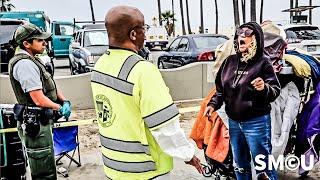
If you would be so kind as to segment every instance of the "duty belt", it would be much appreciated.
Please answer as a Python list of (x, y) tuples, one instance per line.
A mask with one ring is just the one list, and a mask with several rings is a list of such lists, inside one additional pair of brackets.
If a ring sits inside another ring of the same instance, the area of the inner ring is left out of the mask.
[(14, 118), (15, 120), (20, 122), (21, 123), (21, 127), (24, 133), (29, 136), (32, 137), (36, 137), (40, 130), (40, 124), (43, 125), (48, 125), (50, 119), (54, 119), (56, 113), (51, 109), (45, 108), (35, 107), (18, 104), (15, 104), (13, 110), (14, 114)]

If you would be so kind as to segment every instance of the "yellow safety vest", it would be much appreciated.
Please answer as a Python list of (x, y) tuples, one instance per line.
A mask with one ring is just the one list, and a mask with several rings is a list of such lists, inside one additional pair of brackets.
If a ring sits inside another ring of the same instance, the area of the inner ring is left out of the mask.
[(177, 107), (174, 104), (167, 88), (157, 67), (151, 63), (143, 60), (144, 59), (131, 51), (122, 49), (109, 49), (109, 51), (100, 58), (96, 64), (92, 73), (91, 80), (91, 84), (96, 112), (99, 125), (100, 138), (103, 156), (104, 170), (108, 178), (113, 179), (149, 179), (157, 177), (172, 171), (173, 163), (172, 157), (162, 151), (160, 147), (152, 135), (150, 131), (157, 129), (175, 119), (179, 114)]

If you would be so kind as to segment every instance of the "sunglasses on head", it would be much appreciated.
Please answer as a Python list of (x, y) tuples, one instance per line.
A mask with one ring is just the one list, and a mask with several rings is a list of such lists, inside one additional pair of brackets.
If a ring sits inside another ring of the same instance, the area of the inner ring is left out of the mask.
[(249, 29), (244, 29), (240, 28), (236, 30), (236, 35), (239, 36), (243, 34), (244, 34), (245, 37), (249, 37), (253, 35), (253, 30)]

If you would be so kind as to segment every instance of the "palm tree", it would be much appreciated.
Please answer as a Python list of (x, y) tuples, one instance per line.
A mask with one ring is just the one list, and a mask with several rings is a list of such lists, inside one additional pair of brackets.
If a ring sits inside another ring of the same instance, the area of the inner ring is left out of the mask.
[[(290, 9), (292, 9), (293, 8), (294, 0), (290, 0)], [(292, 23), (293, 12), (290, 12), (290, 23)]]
[(243, 23), (246, 23), (246, 0), (241, 0), (242, 14), (243, 19)]
[(238, 0), (233, 0), (233, 4), (234, 16), (234, 22), (236, 27), (240, 26), (239, 11)]
[(264, 0), (261, 0), (260, 11), (260, 23), (262, 23), (263, 19), (263, 8)]
[(14, 8), (15, 8), (15, 6), (9, 2), (11, 1), (9, 0), (1, 0), (1, 3), (0, 12), (5, 12), (13, 10), (11, 9)]
[(165, 22), (165, 27), (167, 32), (170, 37), (173, 32), (174, 28), (174, 24), (173, 24), (176, 19), (174, 18), (174, 14), (170, 12), (172, 11), (168, 10), (162, 13), (161, 14), (161, 20)]
[(93, 23), (95, 23), (94, 9), (93, 8), (92, 0), (89, 0), (90, 4), (90, 6), (92, 18)]
[(256, 0), (251, 0), (250, 2), (251, 16), (251, 21), (255, 22), (256, 20)]
[(204, 29), (203, 16), (203, 0), (200, 0), (200, 18), (201, 26), (200, 24), (201, 30), (200, 28), (200, 33), (204, 33)]
[[(172, 5), (172, 9), (173, 19), (175, 19), (174, 15), (175, 17), (174, 4), (174, 0), (171, 1)], [(175, 20), (171, 23), (173, 23), (173, 36), (175, 36)]]
[(215, 0), (215, 16), (216, 24), (215, 29), (215, 33), (218, 34), (218, 7), (217, 0)]
[(162, 26), (161, 13), (161, 5), (160, 0), (157, 0), (158, 8), (158, 15), (159, 21), (159, 25)]
[(182, 34), (185, 35), (186, 33), (184, 21), (183, 6), (183, 0), (180, 0), (180, 9), (181, 15), (182, 29)]
[(189, 34), (191, 34), (192, 33), (190, 23), (189, 15), (189, 11), (188, 0), (185, 0), (186, 6), (187, 23), (188, 33)]

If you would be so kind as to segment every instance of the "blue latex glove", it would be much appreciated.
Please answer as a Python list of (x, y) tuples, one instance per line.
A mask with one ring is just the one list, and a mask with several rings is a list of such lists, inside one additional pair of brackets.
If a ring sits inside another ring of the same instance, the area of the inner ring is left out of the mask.
[(70, 101), (64, 101), (62, 106), (60, 107), (59, 112), (60, 114), (66, 118), (66, 119), (70, 117), (71, 113), (71, 105)]

